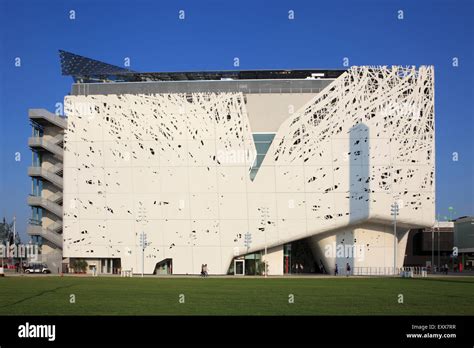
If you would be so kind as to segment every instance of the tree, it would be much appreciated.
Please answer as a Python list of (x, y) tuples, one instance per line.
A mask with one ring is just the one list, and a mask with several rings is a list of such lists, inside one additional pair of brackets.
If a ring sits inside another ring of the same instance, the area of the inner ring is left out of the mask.
[(256, 260), (256, 275), (264, 275), (266, 271), (267, 273), (268, 275), (269, 267), (268, 262), (261, 260)]
[[(16, 244), (20, 244), (21, 242), (19, 235), (14, 233), (14, 223), (7, 223), (5, 216), (0, 224), (0, 245), (5, 245), (9, 244), (11, 245)], [(2, 266), (4, 260), (2, 256)], [(20, 259), (17, 256), (16, 260)], [(12, 262), (15, 262), (14, 258)]]
[(82, 273), (86, 271), (88, 265), (86, 261), (82, 259), (73, 259), (75, 260), (71, 260), (70, 267), (73, 268), (75, 273)]
[(0, 243), (3, 244), (7, 244), (7, 242), (10, 242), (10, 244), (13, 244), (13, 223), (7, 223), (5, 218), (4, 216), (2, 224), (1, 222), (0, 225)]

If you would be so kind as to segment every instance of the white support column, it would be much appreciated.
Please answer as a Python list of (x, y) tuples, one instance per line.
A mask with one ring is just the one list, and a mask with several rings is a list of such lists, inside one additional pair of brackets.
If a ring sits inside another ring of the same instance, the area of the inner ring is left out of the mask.
[(263, 255), (262, 260), (268, 264), (268, 275), (283, 275), (284, 267), (283, 249), (283, 245), (281, 245), (276, 247), (268, 248), (266, 255)]

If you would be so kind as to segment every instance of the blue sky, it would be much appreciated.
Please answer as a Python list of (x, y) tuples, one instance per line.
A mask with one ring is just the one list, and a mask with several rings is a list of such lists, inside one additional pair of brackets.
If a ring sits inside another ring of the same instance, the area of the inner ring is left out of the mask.
[[(44, 108), (54, 111), (56, 102), (61, 102), (70, 89), (71, 78), (60, 75), (58, 50), (62, 49), (117, 65), (123, 65), (125, 56), (131, 58), (131, 68), (140, 71), (161, 71), (233, 69), (233, 57), (240, 58), (240, 69), (343, 68), (343, 58), (348, 57), (350, 65), (435, 65), (436, 150), (436, 186), (437, 214), (448, 215), (448, 206), (453, 206), (457, 216), (474, 215), (474, 97), (473, 76), (474, 48), (473, 1), (374, 0), (370, 1), (256, 1), (204, 1), (154, 1), (30, 0), (0, 0), (0, 217), (17, 215), (17, 227), (24, 237), (30, 210), (25, 200), (31, 189), (31, 182), (27, 175), (27, 168), (32, 162), (26, 139), (31, 135), (27, 114), (28, 108)], [(404, 20), (397, 19), (397, 10), (404, 10)], [(459, 58), (459, 67), (452, 67), (453, 56)], [(179, 10), (185, 10), (185, 20), (178, 19)], [(75, 10), (76, 20), (69, 19), (69, 10)], [(288, 20), (289, 10), (294, 10), (295, 20)], [(21, 57), (21, 67), (15, 67), (15, 57)], [(459, 154), (458, 162), (452, 160), (453, 151)], [(21, 153), (21, 161), (15, 161), (15, 152)]]

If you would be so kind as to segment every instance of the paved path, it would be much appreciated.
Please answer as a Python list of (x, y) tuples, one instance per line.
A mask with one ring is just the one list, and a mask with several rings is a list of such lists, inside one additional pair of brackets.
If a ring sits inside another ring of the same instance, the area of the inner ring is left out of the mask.
[[(379, 278), (394, 277), (390, 275), (360, 275), (347, 277), (344, 275), (332, 276), (334, 275), (312, 274), (290, 274), (292, 275), (269, 276), (266, 279), (321, 279), (342, 278), (340, 279), (349, 278)], [(467, 277), (474, 277), (474, 272), (464, 272), (460, 273), (456, 272), (457, 273), (449, 273), (448, 275), (442, 274), (429, 274), (428, 278), (434, 277), (437, 278), (449, 278), (456, 277), (454, 278)], [(13, 272), (5, 272), (5, 277), (57, 277), (62, 276), (59, 274), (24, 274)], [(245, 276), (223, 275), (211, 275), (206, 278), (226, 279), (224, 278), (233, 279), (237, 278), (254, 279), (265, 279), (265, 276), (255, 276), (249, 275)], [(202, 278), (198, 275), (144, 275), (144, 278), (168, 278), (172, 279), (181, 278)], [(64, 277), (93, 277), (91, 274), (63, 274)], [(114, 274), (101, 274), (96, 277), (120, 277), (120, 275)], [(141, 278), (141, 274), (134, 274), (132, 278)], [(420, 276), (416, 276), (413, 278), (420, 278)]]

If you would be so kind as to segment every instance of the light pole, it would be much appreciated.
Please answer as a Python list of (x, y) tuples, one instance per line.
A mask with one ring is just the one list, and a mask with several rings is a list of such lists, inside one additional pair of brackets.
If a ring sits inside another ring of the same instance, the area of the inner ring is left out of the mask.
[(249, 251), (250, 245), (252, 242), (252, 234), (249, 232), (248, 231), (245, 235), (244, 244), (247, 249), (247, 254)]
[[(16, 217), (14, 214), (13, 219), (13, 243), (15, 246), (16, 248)], [(13, 257), (13, 262), (16, 266), (16, 263)], [(17, 259), (18, 257), (18, 249), (16, 249), (17, 251)]]
[[(434, 234), (435, 228), (433, 225), (432, 230), (432, 251), (431, 268), (431, 273), (434, 273)], [(439, 213), (436, 221), (436, 225), (438, 225), (439, 217)]]
[(440, 264), (440, 230), (439, 221), (437, 222), (437, 226), (438, 242), (437, 240), (438, 246), (438, 258), (437, 269), (439, 270), (441, 265)]
[(247, 250), (247, 254), (250, 247), (252, 239), (251, 238), (251, 233), (249, 232), (247, 232), (244, 237), (245, 238), (244, 240), (244, 244)]
[[(440, 232), (439, 221), (438, 223), (438, 270), (440, 266)], [(449, 220), (447, 221), (452, 222), (453, 220), (453, 213), (456, 214), (453, 207), (451, 206), (448, 207), (449, 215)]]
[(145, 256), (144, 255), (145, 249), (148, 245), (147, 240), (147, 236), (145, 232), (144, 231), (144, 227), (146, 223), (146, 209), (140, 201), (139, 214), (138, 218), (142, 223), (143, 227), (140, 237), (140, 245), (142, 252), (142, 270), (141, 274), (143, 278), (144, 276), (144, 260)]
[(144, 277), (144, 252), (147, 245), (148, 245), (147, 240), (147, 236), (145, 232), (143, 231), (142, 230), (140, 237), (140, 245), (142, 252), (142, 277)]
[[(246, 248), (246, 253), (247, 255), (251, 244), (251, 234), (252, 233), (248, 232), (244, 235), (244, 244)], [(246, 274), (245, 271), (245, 256), (244, 259), (244, 275)], [(255, 266), (256, 267), (255, 255), (254, 256)], [(255, 273), (256, 272), (256, 268), (255, 269)]]
[(266, 240), (265, 243), (265, 249), (264, 256), (265, 254), (264, 269), (264, 273), (266, 279), (267, 276), (267, 269), (268, 271), (267, 262), (267, 249)]
[(264, 275), (266, 279), (268, 271), (267, 262), (267, 243), (265, 221), (267, 221), (269, 217), (268, 210), (269, 209), (265, 207), (261, 209), (263, 214), (262, 214), (265, 237), (264, 260), (265, 258), (264, 265)]
[(399, 207), (397, 202), (394, 202), (391, 206), (391, 215), (393, 216), (394, 232), (394, 267), (393, 272), (395, 276), (396, 274), (397, 260), (397, 216), (399, 212)]

